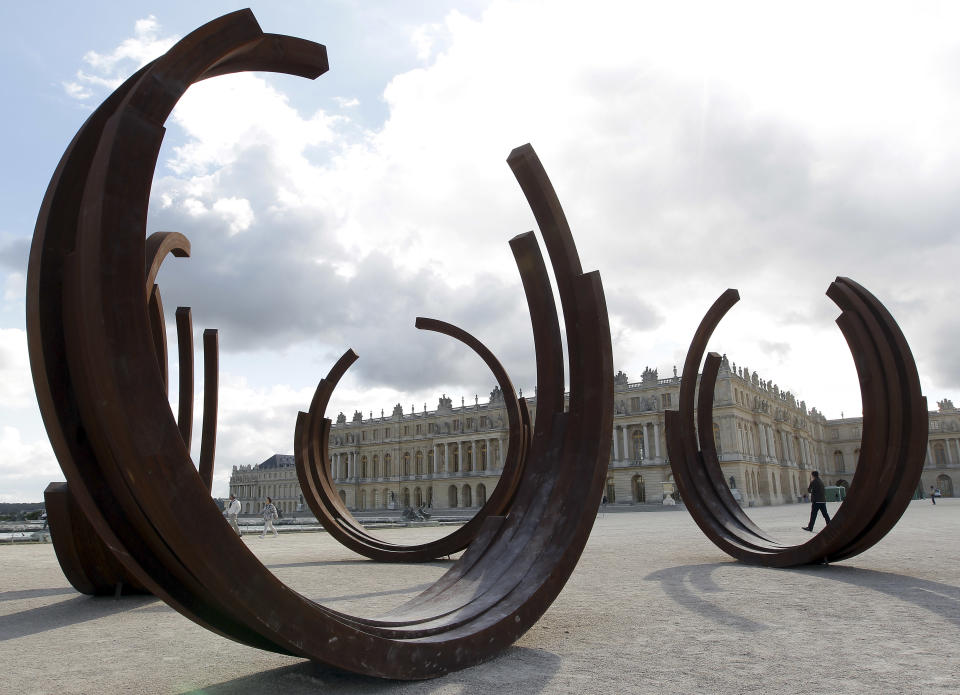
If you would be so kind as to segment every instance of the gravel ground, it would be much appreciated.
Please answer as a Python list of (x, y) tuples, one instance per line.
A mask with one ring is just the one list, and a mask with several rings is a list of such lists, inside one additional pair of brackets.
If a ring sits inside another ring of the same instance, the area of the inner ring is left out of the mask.
[[(935, 507), (927, 500), (913, 502), (896, 528), (873, 549), (844, 563), (789, 571), (752, 567), (731, 560), (705, 538), (686, 513), (608, 513), (599, 517), (579, 566), (551, 609), (522, 639), (491, 662), (435, 680), (411, 683), (384, 681), (335, 672), (300, 660), (245, 647), (207, 632), (151, 597), (91, 598), (76, 593), (65, 580), (50, 545), (0, 545), (0, 693), (285, 693), (593, 693), (960, 693), (960, 499), (943, 499)], [(418, 593), (441, 575), (451, 563), (381, 566), (349, 552), (324, 533), (295, 533), (276, 538), (243, 537), (278, 577), (314, 600), (354, 614), (375, 615)], [(753, 520), (785, 541), (802, 541), (809, 505), (751, 509)], [(384, 531), (382, 535), (405, 543), (434, 537), (450, 529), (424, 528)]]

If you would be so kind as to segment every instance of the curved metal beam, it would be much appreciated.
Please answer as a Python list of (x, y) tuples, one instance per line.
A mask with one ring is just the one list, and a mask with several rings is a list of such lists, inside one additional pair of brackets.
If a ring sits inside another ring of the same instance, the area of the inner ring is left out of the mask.
[(927, 439), (927, 411), (913, 357), (899, 327), (880, 302), (862, 286), (847, 278), (837, 277), (826, 293), (843, 310), (836, 321), (851, 350), (862, 388), (863, 422), (860, 463), (846, 499), (827, 526), (805, 543), (793, 546), (781, 544), (753, 524), (733, 497), (724, 479), (713, 438), (713, 395), (721, 359), (716, 353), (709, 353), (700, 382), (695, 425), (693, 403), (697, 372), (711, 333), (739, 297), (735, 290), (727, 290), (707, 312), (693, 339), (685, 361), (678, 410), (666, 412), (667, 442), (671, 465), (682, 498), (697, 524), (720, 549), (745, 562), (781, 567), (842, 560), (854, 556), (875, 544), (896, 524), (913, 495), (921, 475)]
[[(151, 591), (196, 623), (250, 646), (300, 656), (369, 675), (402, 679), (428, 678), (477, 663), (495, 655), (529, 629), (560, 592), (580, 556), (593, 523), (607, 469), (612, 422), (613, 369), (606, 309), (598, 273), (583, 274), (552, 187), (530, 146), (518, 147), (509, 160), (540, 223), (561, 293), (571, 364), (570, 408), (563, 413), (563, 382), (554, 368), (537, 371), (555, 380), (538, 384), (539, 392), (556, 394), (538, 415), (526, 467), (507, 517), (488, 517), (474, 543), (444, 577), (419, 597), (378, 620), (361, 619), (327, 609), (289, 589), (267, 570), (226, 524), (195, 470), (168, 403), (142, 299), (145, 230), (150, 184), (166, 118), (189, 85), (208, 76), (246, 69), (268, 69), (313, 76), (327, 69), (324, 47), (288, 37), (264, 35), (248, 9), (222, 17), (196, 30), (127, 81), (93, 113), (69, 147), (48, 188), (34, 238), (28, 282), (28, 333), (38, 398), (54, 448), (83, 514), (128, 570)], [(530, 307), (536, 335), (559, 332), (551, 302)], [(522, 272), (525, 287), (532, 284), (546, 297), (550, 278)], [(561, 358), (537, 343), (537, 357), (552, 365)]]
[(336, 484), (331, 475), (331, 464), (328, 454), (330, 420), (325, 417), (325, 410), (333, 390), (346, 370), (358, 357), (353, 350), (347, 351), (317, 388), (309, 413), (299, 413), (295, 438), (295, 456), (297, 473), (305, 501), (330, 534), (344, 545), (371, 559), (388, 562), (423, 562), (450, 555), (464, 549), (477, 537), (487, 517), (503, 516), (508, 512), (523, 470), (523, 464), (529, 441), (529, 412), (522, 416), (521, 411), (527, 409), (525, 399), (517, 400), (513, 386), (505, 370), (490, 350), (472, 335), (454, 325), (433, 319), (418, 317), (415, 324), (417, 328), (442, 333), (458, 340), (474, 350), (492, 371), (503, 394), (508, 419), (509, 437), (504, 466), (499, 482), (485, 503), (468, 522), (444, 537), (424, 544), (406, 545), (387, 542), (371, 534), (355, 520), (337, 493)]

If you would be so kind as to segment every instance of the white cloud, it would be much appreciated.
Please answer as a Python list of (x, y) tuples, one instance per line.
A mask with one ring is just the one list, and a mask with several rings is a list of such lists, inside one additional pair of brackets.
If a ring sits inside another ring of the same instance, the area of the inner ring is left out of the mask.
[(100, 88), (97, 92), (102, 93), (114, 89), (121, 84), (124, 79), (151, 60), (166, 52), (180, 38), (175, 36), (160, 37), (161, 26), (154, 15), (136, 21), (134, 27), (134, 36), (126, 39), (108, 53), (101, 53), (91, 50), (84, 55), (83, 61), (88, 67), (90, 71), (78, 70), (76, 74), (76, 81), (64, 82), (63, 86), (68, 96), (81, 101), (89, 99), (94, 93), (90, 86)]
[(0, 402), (3, 408), (19, 408), (32, 407), (36, 403), (30, 369), (28, 356), (26, 332), (20, 329), (0, 328)]
[(42, 491), (50, 481), (64, 479), (48, 441), (42, 440), (32, 442), (24, 441), (19, 429), (4, 424), (0, 429), (0, 480), (4, 481), (3, 489), (0, 493), (0, 501), (39, 501), (42, 497)]
[(224, 219), (228, 221), (231, 235), (247, 230), (254, 221), (254, 214), (252, 209), (248, 200), (241, 198), (229, 197), (231, 198), (220, 198), (213, 205), (213, 211), (219, 213)]

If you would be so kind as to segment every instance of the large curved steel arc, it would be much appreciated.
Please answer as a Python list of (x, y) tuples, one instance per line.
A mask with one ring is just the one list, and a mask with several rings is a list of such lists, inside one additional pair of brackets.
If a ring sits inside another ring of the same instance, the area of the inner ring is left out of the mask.
[[(185, 89), (197, 80), (231, 71), (263, 68), (314, 77), (327, 69), (324, 47), (297, 39), (264, 35), (249, 10), (228, 15), (198, 29), (126, 82), (87, 121), (61, 161), (41, 211), (31, 257), (28, 308), (39, 316), (30, 322), (31, 359), (44, 418), (65, 473), (83, 511), (122, 563), (144, 577), (148, 588), (186, 616), (220, 634), (252, 646), (308, 658), (369, 675), (407, 679), (431, 677), (490, 658), (526, 631), (559, 593), (586, 544), (607, 467), (612, 420), (612, 359), (602, 288), (597, 273), (582, 274), (555, 195), (530, 146), (520, 149), (529, 182), (537, 185), (523, 188), (532, 205), (548, 209), (538, 217), (559, 285), (571, 357), (570, 411), (562, 412), (563, 380), (538, 384), (540, 393), (559, 393), (559, 408), (546, 406), (538, 416), (527, 464), (507, 517), (488, 517), (477, 541), (428, 594), (437, 596), (429, 601), (414, 601), (378, 621), (362, 620), (321, 607), (284, 586), (253, 555), (225, 523), (193, 466), (167, 399), (142, 295), (146, 212), (153, 167), (163, 134), (163, 123)], [(535, 335), (559, 332), (555, 308), (530, 306)], [(539, 277), (524, 276), (524, 284), (550, 289), (546, 273)], [(536, 354), (553, 366), (557, 353), (547, 358), (540, 343)], [(544, 329), (544, 315), (553, 318), (553, 326)]]
[(346, 370), (357, 358), (356, 353), (349, 349), (318, 385), (308, 413), (299, 413), (294, 447), (297, 472), (304, 498), (317, 518), (332, 535), (343, 544), (361, 554), (379, 561), (396, 562), (422, 562), (453, 554), (467, 547), (479, 533), (486, 517), (506, 515), (518, 485), (529, 440), (529, 413), (524, 399), (517, 399), (511, 382), (505, 370), (490, 350), (472, 335), (449, 323), (420, 317), (416, 319), (416, 328), (439, 332), (459, 340), (475, 351), (492, 371), (503, 394), (508, 420), (509, 436), (504, 465), (497, 487), (471, 520), (443, 538), (423, 544), (407, 545), (389, 543), (369, 533), (353, 517), (337, 493), (336, 484), (331, 476), (331, 463), (328, 456), (330, 422), (324, 414), (333, 390)]
[(673, 471), (681, 495), (696, 523), (716, 545), (735, 557), (748, 562), (781, 567), (842, 560), (868, 549), (888, 532), (902, 515), (920, 479), (927, 436), (927, 412), (912, 354), (897, 324), (878, 300), (865, 289), (848, 278), (837, 278), (826, 293), (843, 311), (836, 321), (849, 345), (861, 384), (864, 422), (858, 470), (845, 501), (824, 530), (799, 546), (782, 545), (755, 526), (735, 501), (724, 480), (713, 436), (713, 394), (722, 358), (714, 352), (707, 356), (697, 395), (695, 428), (693, 400), (697, 373), (710, 335), (739, 296), (734, 289), (726, 291), (706, 314), (691, 344), (684, 366), (678, 411), (667, 411), (667, 442)]

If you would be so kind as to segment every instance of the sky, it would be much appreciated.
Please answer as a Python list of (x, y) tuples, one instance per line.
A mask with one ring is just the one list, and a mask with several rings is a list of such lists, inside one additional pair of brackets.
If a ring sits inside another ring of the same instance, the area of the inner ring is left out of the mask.
[[(832, 418), (861, 415), (859, 388), (850, 353), (834, 321), (839, 312), (823, 293), (838, 274), (856, 279), (888, 306), (911, 344), (931, 410), (944, 397), (960, 404), (960, 329), (955, 278), (960, 269), (960, 15), (952, 3), (584, 2), (491, 0), (418, 2), (304, 1), (250, 4), (264, 32), (293, 34), (327, 46), (331, 71), (314, 81), (260, 72), (221, 77), (192, 86), (171, 116), (154, 181), (147, 231), (178, 230), (192, 241), (192, 257), (167, 259), (159, 275), (171, 344), (176, 306), (192, 306), (197, 350), (196, 433), (202, 408), (201, 331), (218, 327), (222, 368), (214, 495), (225, 495), (232, 466), (259, 463), (274, 453), (291, 453), (296, 412), (307, 409), (317, 382), (348, 347), (361, 355), (335, 393), (327, 415), (435, 409), (440, 395), (484, 402), (495, 382), (480, 360), (454, 340), (413, 328), (418, 315), (454, 322), (488, 344), (525, 394), (534, 392), (535, 370), (527, 309), (508, 241), (536, 224), (504, 160), (515, 146), (532, 143), (553, 182), (573, 231), (584, 269), (600, 271), (609, 307), (615, 367), (636, 382), (648, 365), (665, 377), (680, 366), (697, 325), (710, 304), (729, 286), (742, 294), (709, 346)], [(0, 7), (0, 74), (7, 94), (0, 118), (0, 501), (39, 501), (46, 483), (63, 478), (46, 437), (33, 390), (24, 328), (26, 263), (37, 212), (58, 159), (83, 120), (123, 79), (202, 23), (237, 8), (224, 2), (3, 3)]]

